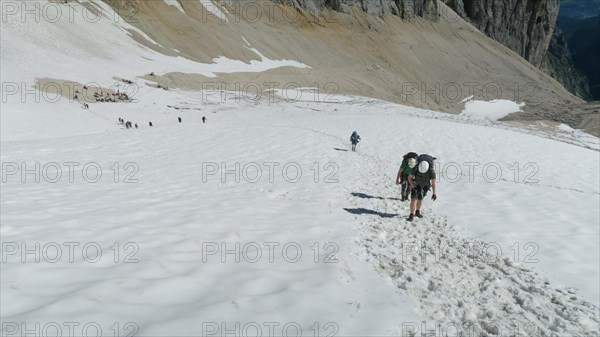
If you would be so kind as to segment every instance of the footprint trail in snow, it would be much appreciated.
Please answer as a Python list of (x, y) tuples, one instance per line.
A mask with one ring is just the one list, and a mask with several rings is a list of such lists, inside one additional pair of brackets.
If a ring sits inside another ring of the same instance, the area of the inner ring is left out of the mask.
[(401, 291), (417, 299), (419, 304), (418, 310), (433, 321), (424, 324), (420, 322), (400, 322), (403, 333), (436, 331), (436, 337), (442, 330), (455, 336), (457, 331), (469, 336), (495, 335), (512, 336), (599, 336), (598, 307), (581, 299), (572, 288), (556, 288), (535, 272), (517, 264), (510, 258), (497, 255), (492, 244), (462, 234), (450, 224), (445, 217), (436, 215), (429, 198), (424, 203), (424, 217), (412, 223), (407, 221), (409, 203), (399, 201), (399, 188), (395, 187), (383, 160), (358, 153), (359, 160), (364, 164), (359, 170), (361, 177), (358, 181), (362, 183), (352, 195), (355, 208), (347, 210), (355, 214), (359, 233), (357, 244), (361, 246), (360, 256), (371, 263), (382, 276), (388, 277)]

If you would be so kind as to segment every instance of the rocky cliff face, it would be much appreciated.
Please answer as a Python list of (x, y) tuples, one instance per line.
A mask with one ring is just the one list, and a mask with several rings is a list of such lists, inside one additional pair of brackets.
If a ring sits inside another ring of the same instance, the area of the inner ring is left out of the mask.
[[(559, 6), (559, 0), (444, 0), (442, 1), (455, 11), (463, 18), (470, 22), (487, 35), (512, 49), (539, 68), (543, 65), (556, 23)], [(439, 17), (437, 0), (274, 0), (280, 3), (313, 12), (318, 12), (324, 8), (328, 8), (337, 11), (349, 13), (349, 6), (356, 6), (369, 14), (378, 15), (396, 15), (406, 19), (411, 19), (417, 16), (428, 20), (437, 21)]]
[(545, 72), (550, 75), (562, 84), (568, 90), (578, 96), (587, 100), (592, 99), (589, 86), (588, 79), (578, 70), (575, 67), (571, 51), (569, 49), (566, 37), (558, 25), (554, 32), (546, 57), (546, 59), (541, 68)]
[(442, 0), (463, 18), (470, 22), (487, 35), (514, 50), (531, 63), (556, 79), (571, 92), (585, 99), (590, 97), (587, 79), (575, 69), (571, 55), (567, 47), (565, 38), (556, 24), (559, 8), (559, 0)]
[(444, 2), (461, 16), (469, 21), (487, 35), (502, 43), (518, 53), (538, 68), (542, 66), (552, 37), (558, 15), (559, 5), (559, 0), (444, 0)]
[[(461, 17), (470, 22), (485, 34), (512, 49), (535, 66), (555, 78), (571, 92), (585, 99), (590, 97), (587, 79), (576, 70), (564, 38), (556, 24), (559, 8), (559, 0), (441, 0)], [(355, 6), (372, 15), (396, 15), (408, 20), (418, 16), (431, 21), (444, 20), (444, 15), (438, 8), (437, 0), (273, 0), (280, 3), (313, 12), (318, 12), (325, 8), (351, 14), (349, 6)]]
[(310, 12), (318, 12), (325, 8), (346, 13), (350, 13), (349, 6), (355, 6), (372, 15), (396, 15), (409, 20), (417, 16), (422, 17), (428, 20), (438, 21), (438, 9), (437, 0), (274, 0), (277, 2), (298, 8), (301, 8)]

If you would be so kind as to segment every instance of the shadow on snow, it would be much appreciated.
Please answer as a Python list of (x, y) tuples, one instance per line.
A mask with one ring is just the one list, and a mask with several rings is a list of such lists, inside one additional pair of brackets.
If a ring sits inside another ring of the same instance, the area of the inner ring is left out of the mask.
[(375, 215), (379, 216), (383, 218), (390, 218), (398, 216), (400, 214), (393, 214), (380, 212), (364, 208), (342, 208), (346, 211), (353, 214), (358, 215), (365, 215), (363, 214)]
[(386, 199), (391, 200), (395, 200), (400, 201), (400, 199), (391, 197), (390, 198), (386, 198), (375, 196), (370, 195), (363, 193), (352, 192), (351, 195), (356, 197), (368, 199), (377, 199), (382, 200)]

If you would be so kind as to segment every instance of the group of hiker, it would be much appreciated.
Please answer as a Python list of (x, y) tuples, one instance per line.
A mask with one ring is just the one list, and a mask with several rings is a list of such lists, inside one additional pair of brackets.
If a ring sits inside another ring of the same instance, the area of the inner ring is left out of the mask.
[(427, 154), (418, 154), (414, 152), (410, 152), (405, 154), (396, 178), (396, 184), (401, 185), (401, 201), (406, 201), (410, 198), (410, 214), (407, 221), (413, 221), (415, 216), (421, 218), (423, 217), (421, 210), (422, 203), (429, 190), (433, 191), (431, 198), (434, 202), (437, 198), (436, 191), (436, 174), (434, 168), (434, 162), (435, 158)]
[[(396, 184), (401, 186), (401, 201), (406, 201), (410, 199), (410, 214), (407, 220), (412, 222), (415, 216), (422, 219), (421, 207), (424, 199), (429, 191), (433, 191), (431, 198), (434, 202), (437, 198), (436, 191), (436, 174), (434, 168), (434, 161), (436, 158), (426, 154), (418, 154), (414, 152), (407, 152), (404, 156), (399, 170), (396, 177)], [(362, 140), (357, 131), (353, 131), (350, 138), (351, 146), (351, 151), (356, 151), (356, 146)]]
[[(123, 118), (119, 117), (118, 120), (120, 125), (123, 125), (127, 128), (125, 129), (129, 129), (133, 128), (132, 122), (130, 121), (125, 121)], [(134, 125), (136, 129), (139, 127), (137, 123), (134, 124)], [(149, 122), (150, 127), (153, 127), (152, 122)]]
[[(118, 120), (119, 125), (123, 125), (127, 128), (125, 129), (130, 129), (135, 127), (136, 129), (139, 127), (137, 123), (133, 124), (129, 121), (125, 121), (123, 118), (119, 117)], [(206, 124), (207, 119), (204, 115), (202, 118), (203, 125), (205, 122)], [(153, 125), (152, 121), (148, 121), (149, 127), (153, 127)], [(178, 117), (178, 122), (180, 123), (184, 122), (183, 121), (181, 117)]]

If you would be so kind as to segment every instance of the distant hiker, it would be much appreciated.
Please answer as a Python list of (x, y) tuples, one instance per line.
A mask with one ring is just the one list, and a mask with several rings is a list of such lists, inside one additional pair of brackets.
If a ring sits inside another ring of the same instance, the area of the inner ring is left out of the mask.
[(356, 149), (356, 145), (360, 142), (361, 138), (357, 131), (353, 131), (350, 138), (352, 151), (355, 151)]
[(136, 122), (135, 125), (134, 125), (136, 129), (138, 128), (138, 124)]
[(179, 117), (178, 118), (179, 123), (182, 123), (182, 119), (183, 118)]
[(155, 76), (154, 72), (152, 72), (148, 75), (152, 76)]
[(127, 129), (133, 128), (132, 127), (132, 123), (129, 121), (128, 120), (125, 124)]
[(405, 201), (409, 199), (410, 194), (411, 190), (411, 186), (408, 180), (408, 176), (411, 174), (417, 163), (418, 154), (414, 152), (409, 152), (403, 156), (403, 160), (402, 162), (396, 178), (396, 184), (401, 185), (401, 201)]
[(153, 124), (150, 120), (149, 125), (151, 127), (153, 127)]
[(202, 122), (205, 123), (206, 123), (207, 118), (204, 116), (202, 118)]
[(430, 188), (432, 191), (432, 200), (437, 200), (436, 191), (436, 174), (434, 170), (434, 157), (426, 154), (422, 154), (417, 157), (417, 162), (416, 166), (408, 177), (408, 180), (412, 188), (411, 194), (410, 213), (408, 221), (413, 221), (415, 215), (421, 219), (423, 216), (420, 211), (423, 200)]

